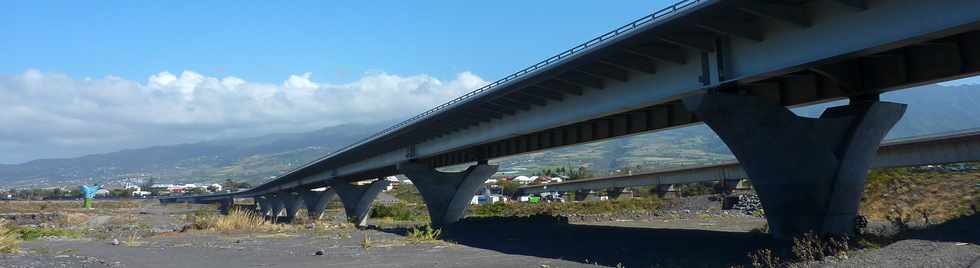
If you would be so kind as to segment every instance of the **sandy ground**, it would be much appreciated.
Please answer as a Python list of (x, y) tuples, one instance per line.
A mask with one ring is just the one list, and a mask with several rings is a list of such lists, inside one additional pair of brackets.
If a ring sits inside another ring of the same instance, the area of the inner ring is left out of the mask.
[[(0, 267), (361, 267), (593, 267), (598, 266), (649, 267), (752, 267), (747, 256), (752, 251), (784, 243), (769, 239), (767, 235), (748, 231), (763, 226), (764, 219), (751, 217), (713, 216), (695, 212), (685, 216), (655, 217), (649, 219), (567, 224), (467, 222), (448, 231), (441, 242), (414, 244), (406, 242), (404, 229), (391, 225), (360, 230), (351, 228), (314, 232), (299, 232), (284, 234), (221, 234), (206, 232), (162, 232), (180, 228), (180, 214), (193, 210), (180, 206), (148, 205), (138, 211), (140, 221), (161, 232), (154, 236), (113, 246), (110, 239), (44, 239), (23, 244), (27, 254), (0, 255)], [(846, 259), (834, 259), (803, 265), (813, 267), (967, 267), (980, 261), (979, 233), (980, 217), (974, 217), (922, 232), (916, 237), (879, 249), (856, 251)], [(108, 224), (109, 219), (94, 217), (88, 224)]]

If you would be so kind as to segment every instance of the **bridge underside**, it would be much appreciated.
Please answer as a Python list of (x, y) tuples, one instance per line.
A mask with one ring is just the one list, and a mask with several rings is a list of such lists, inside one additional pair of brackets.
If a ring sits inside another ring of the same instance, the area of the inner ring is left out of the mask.
[[(846, 233), (857, 185), (863, 185), (863, 178), (880, 139), (901, 115), (904, 106), (877, 102), (877, 96), (884, 92), (980, 73), (980, 2), (973, 0), (920, 1), (916, 0), (711, 1), (706, 0), (668, 16), (656, 17), (633, 29), (629, 24), (579, 50), (511, 76), (487, 90), (471, 94), (407, 124), (401, 124), (378, 135), (319, 160), (238, 196), (267, 196), (327, 185), (336, 189), (350, 218), (362, 225), (383, 180), (369, 186), (355, 187), (348, 182), (405, 173), (397, 167), (405, 162), (420, 166), (419, 170), (477, 162), (507, 156), (690, 125), (704, 121), (731, 147), (750, 175), (777, 190), (760, 191), (777, 232), (788, 234), (808, 229), (832, 233)], [(443, 178), (416, 186), (424, 193), (450, 186), (452, 194), (429, 194), (426, 203), (444, 224), (454, 220), (458, 193), (468, 194), (465, 179), (433, 172), (416, 172), (415, 176)], [(793, 118), (785, 108), (841, 99), (851, 99), (852, 105), (830, 109), (820, 119)], [(770, 193), (785, 189), (803, 189), (814, 186), (819, 192), (803, 201)], [(759, 137), (768, 137), (794, 150), (764, 150)], [(779, 166), (779, 159), (793, 159), (807, 164), (795, 170)], [(276, 214), (283, 202), (268, 201)], [(748, 135), (741, 129), (758, 129)], [(700, 102), (688, 97), (701, 95)]]
[[(354, 181), (398, 174), (397, 164), (410, 161), (438, 167), (455, 165), (696, 124), (702, 121), (684, 107), (681, 98), (714, 90), (759, 96), (784, 106), (792, 107), (881, 93), (924, 84), (974, 75), (980, 71), (980, 35), (976, 15), (956, 12), (939, 14), (922, 6), (936, 4), (913, 0), (876, 2), (861, 11), (833, 0), (775, 4), (771, 7), (746, 7), (738, 1), (711, 4), (679, 19), (660, 21), (658, 27), (636, 33), (615, 44), (598, 48), (561, 66), (518, 82), (488, 96), (436, 116), (374, 142), (345, 151), (282, 178), (268, 192), (332, 180)], [(972, 10), (980, 8), (976, 1), (952, 1), (942, 4)], [(800, 13), (806, 24), (778, 15), (774, 10), (793, 10)], [(924, 23), (910, 18), (936, 18), (937, 22)], [(856, 27), (861, 30), (843, 30)]]

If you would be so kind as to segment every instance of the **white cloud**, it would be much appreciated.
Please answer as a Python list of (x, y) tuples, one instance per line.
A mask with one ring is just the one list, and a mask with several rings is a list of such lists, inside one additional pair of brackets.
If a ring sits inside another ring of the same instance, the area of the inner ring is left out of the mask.
[(255, 83), (236, 77), (208, 77), (192, 71), (184, 71), (177, 75), (165, 71), (151, 76), (144, 83), (115, 77), (75, 79), (62, 74), (46, 73), (32, 69), (18, 75), (0, 76), (0, 146), (0, 162), (19, 162), (38, 158), (61, 157), (162, 144), (170, 144), (220, 138), (254, 136), (271, 133), (305, 131), (345, 123), (372, 123), (409, 117), (485, 84), (481, 78), (469, 72), (460, 73), (453, 80), (443, 81), (427, 75), (401, 76), (378, 72), (368, 73), (358, 80), (347, 84), (316, 83), (311, 73), (290, 76), (280, 84)]

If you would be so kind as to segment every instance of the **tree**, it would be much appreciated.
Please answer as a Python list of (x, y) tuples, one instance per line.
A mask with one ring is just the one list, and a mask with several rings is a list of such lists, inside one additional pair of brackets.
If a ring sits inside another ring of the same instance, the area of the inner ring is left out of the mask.
[(246, 182), (236, 182), (231, 179), (226, 179), (222, 184), (225, 190), (235, 192), (241, 189), (242, 189), (253, 188), (251, 187), (253, 186)]
[(501, 182), (497, 184), (501, 187), (502, 194), (506, 196), (516, 196), (517, 194), (520, 190), (521, 185), (518, 183), (511, 181), (501, 181)]
[(154, 178), (150, 178), (148, 179), (143, 181), (143, 182), (140, 187), (141, 187), (141, 190), (146, 191), (150, 191), (150, 190), (156, 183), (156, 179)]

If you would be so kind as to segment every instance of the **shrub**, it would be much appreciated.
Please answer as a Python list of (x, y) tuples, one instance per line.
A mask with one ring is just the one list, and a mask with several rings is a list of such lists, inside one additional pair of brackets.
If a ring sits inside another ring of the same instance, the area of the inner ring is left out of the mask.
[(821, 237), (812, 232), (809, 232), (793, 239), (792, 251), (795, 258), (799, 261), (819, 261), (826, 257), (831, 256), (845, 255), (849, 249), (848, 240), (845, 238), (825, 237)]
[(760, 249), (749, 254), (753, 267), (766, 268), (774, 268), (786, 266), (784, 262), (770, 249)]
[(394, 220), (403, 221), (413, 221), (419, 219), (421, 213), (414, 208), (407, 205), (403, 203), (396, 203), (388, 205), (377, 205), (372, 209), (370, 217), (373, 218), (390, 218)]
[(681, 186), (680, 192), (681, 196), (687, 197), (690, 196), (697, 196), (714, 194), (715, 192), (714, 187), (706, 185), (702, 183), (694, 183)]
[(56, 228), (45, 228), (27, 227), (22, 228), (15, 228), (15, 232), (19, 235), (19, 239), (26, 241), (37, 240), (35, 239), (46, 237), (58, 237), (77, 238), (81, 237), (81, 234), (77, 232), (64, 229)]
[(441, 230), (437, 229), (433, 229), (431, 226), (427, 225), (424, 228), (418, 227), (409, 230), (407, 238), (410, 242), (415, 243), (432, 242), (438, 240), (441, 234)]

